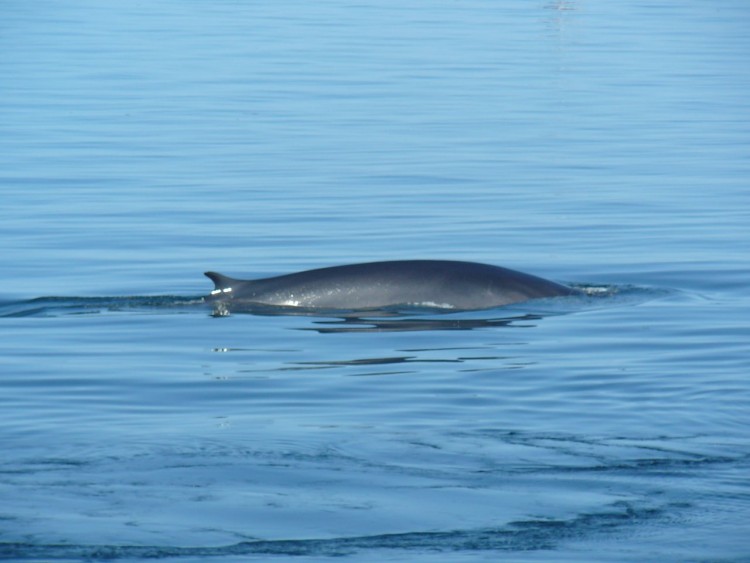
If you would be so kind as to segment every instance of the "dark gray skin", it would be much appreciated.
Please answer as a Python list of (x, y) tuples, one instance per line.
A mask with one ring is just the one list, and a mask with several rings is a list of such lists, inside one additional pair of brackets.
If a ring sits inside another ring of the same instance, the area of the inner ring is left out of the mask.
[(491, 265), (470, 262), (437, 260), (406, 260), (367, 263), (330, 267), (256, 280), (238, 280), (213, 272), (204, 273), (215, 283), (215, 289), (208, 298), (209, 301), (318, 309), (369, 310), (402, 305), (467, 310), (485, 309), (535, 299), (578, 294), (575, 289), (525, 273)]

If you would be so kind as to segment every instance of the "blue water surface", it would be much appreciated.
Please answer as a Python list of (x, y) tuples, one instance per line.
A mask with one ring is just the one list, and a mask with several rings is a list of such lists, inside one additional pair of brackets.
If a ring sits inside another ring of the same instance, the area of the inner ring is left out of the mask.
[[(341, 555), (358, 561), (750, 561), (750, 467), (750, 5), (743, 1), (658, 3), (561, 1), (363, 2), (32, 2), (5, 0), (0, 25), (0, 258), (0, 559), (18, 561), (167, 559), (176, 561), (323, 560)], [(515, 268), (582, 288), (586, 294), (473, 312), (408, 311), (392, 316), (218, 314), (202, 299), (212, 288), (205, 269), (248, 279), (337, 264), (415, 257), (472, 260)]]

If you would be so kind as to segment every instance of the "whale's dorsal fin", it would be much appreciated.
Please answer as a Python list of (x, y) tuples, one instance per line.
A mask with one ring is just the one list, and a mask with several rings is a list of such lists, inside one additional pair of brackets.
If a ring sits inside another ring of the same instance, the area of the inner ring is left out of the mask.
[(231, 293), (233, 286), (235, 286), (241, 281), (215, 272), (204, 272), (207, 277), (211, 279), (215, 285), (215, 289), (210, 293), (213, 295), (224, 293)]

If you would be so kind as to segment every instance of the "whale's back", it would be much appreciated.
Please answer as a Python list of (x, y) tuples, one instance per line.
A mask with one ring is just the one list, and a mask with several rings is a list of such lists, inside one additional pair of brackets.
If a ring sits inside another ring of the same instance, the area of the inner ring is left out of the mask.
[(435, 307), (467, 310), (489, 308), (536, 298), (574, 294), (572, 288), (525, 273), (492, 265), (469, 262), (433, 260), (411, 260), (366, 263), (322, 268), (257, 280), (239, 280), (211, 272), (205, 274), (213, 280), (216, 287), (212, 294), (213, 298), (223, 298), (269, 305), (333, 309), (375, 309), (400, 305)]

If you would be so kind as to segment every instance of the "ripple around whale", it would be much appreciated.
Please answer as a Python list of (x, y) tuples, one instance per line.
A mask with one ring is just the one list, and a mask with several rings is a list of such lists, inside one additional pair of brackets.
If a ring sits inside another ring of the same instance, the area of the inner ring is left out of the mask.
[(102, 296), (98, 297), (76, 296), (49, 296), (23, 300), (0, 302), (0, 318), (49, 317), (121, 314), (187, 314), (206, 313), (217, 318), (234, 314), (260, 316), (284, 316), (309, 319), (309, 324), (295, 328), (323, 333), (368, 332), (390, 332), (464, 330), (511, 327), (530, 327), (547, 317), (570, 314), (589, 310), (634, 305), (676, 293), (669, 290), (630, 286), (583, 284), (571, 284), (578, 291), (577, 295), (560, 298), (534, 300), (516, 304), (473, 311), (455, 311), (448, 309), (411, 306), (394, 307), (368, 311), (311, 309), (244, 302), (210, 302), (201, 296), (157, 295), (145, 296)]

